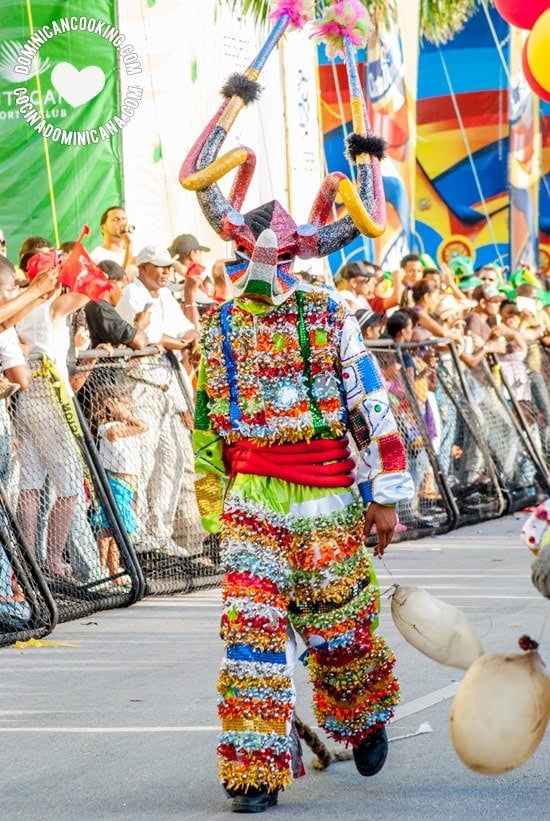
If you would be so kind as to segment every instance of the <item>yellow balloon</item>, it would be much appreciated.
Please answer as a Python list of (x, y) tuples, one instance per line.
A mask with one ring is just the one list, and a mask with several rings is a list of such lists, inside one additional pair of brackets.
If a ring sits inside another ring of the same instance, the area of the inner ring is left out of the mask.
[(546, 91), (550, 91), (550, 62), (548, 58), (548, 48), (550, 41), (550, 9), (548, 9), (537, 19), (528, 38), (527, 47), (527, 59), (528, 65), (535, 79)]

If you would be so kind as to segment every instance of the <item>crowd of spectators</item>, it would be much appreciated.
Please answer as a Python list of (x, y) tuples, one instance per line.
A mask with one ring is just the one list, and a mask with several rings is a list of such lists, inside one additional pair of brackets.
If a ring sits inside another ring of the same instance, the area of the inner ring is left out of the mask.
[[(76, 584), (107, 576), (118, 586), (125, 580), (117, 548), (104, 510), (89, 513), (83, 466), (52, 398), (52, 384), (56, 385), (58, 403), (77, 395), (83, 406), (125, 528), (138, 550), (158, 550), (171, 557), (196, 555), (196, 532), (204, 539), (194, 495), (194, 474), (191, 444), (193, 387), (203, 311), (229, 298), (229, 286), (221, 259), (208, 271), (201, 256), (210, 250), (189, 233), (176, 236), (168, 249), (148, 245), (135, 252), (125, 210), (114, 205), (99, 218), (103, 242), (89, 254), (111, 285), (97, 299), (59, 286), (55, 264), (36, 274), (31, 261), (39, 254), (54, 254), (54, 260), (68, 258), (76, 243), (68, 242), (56, 249), (44, 237), (29, 237), (22, 243), (15, 267), (8, 259), (5, 239), (0, 239), (0, 433), (0, 480), (13, 505), (22, 533), (46, 574)], [(437, 267), (410, 253), (391, 274), (367, 259), (344, 264), (332, 282), (312, 283), (333, 289), (335, 299), (345, 300), (355, 314), (367, 347), (385, 339), (405, 346), (401, 359), (378, 357), (382, 375), (396, 409), (418, 495), (421, 500), (437, 499), (438, 491), (404, 381), (413, 386), (431, 441), (450, 480), (466, 485), (486, 480), (474, 454), (466, 461), (468, 475), (452, 477), (454, 464), (463, 453), (453, 434), (456, 409), (437, 386), (435, 353), (444, 360), (452, 341), (480, 417), (490, 411), (493, 422), (488, 435), (501, 469), (512, 480), (519, 463), (507, 433), (510, 421), (489, 390), (481, 363), (497, 356), (506, 399), (518, 404), (544, 454), (549, 450), (550, 397), (543, 373), (544, 348), (550, 347), (550, 309), (545, 280), (526, 269), (510, 284), (495, 265), (473, 270), (468, 259)], [(153, 345), (154, 365), (136, 357), (126, 369), (124, 384), (103, 384), (95, 358), (88, 359), (88, 367), (74, 371), (75, 352), (104, 349), (107, 355), (120, 347), (141, 351)], [(20, 590), (0, 547), (0, 617), (3, 603), (20, 616)], [(71, 540), (71, 530), (77, 522), (87, 537)], [(34, 354), (43, 356), (42, 367), (28, 365)], [(429, 341), (430, 345), (406, 348), (407, 343)]]
[[(102, 579), (120, 588), (127, 581), (109, 519), (101, 503), (92, 506), (90, 478), (74, 440), (75, 397), (84, 410), (123, 525), (137, 549), (183, 560), (200, 553), (204, 538), (194, 494), (194, 472), (191, 440), (193, 382), (203, 305), (223, 299), (218, 267), (210, 279), (201, 263), (201, 252), (209, 250), (189, 234), (176, 237), (169, 251), (149, 244), (135, 254), (125, 210), (117, 206), (108, 208), (99, 219), (103, 242), (90, 252), (90, 264), (103, 284), (93, 298), (89, 290), (59, 285), (61, 261), (69, 259), (77, 241), (64, 243), (58, 250), (45, 237), (28, 237), (21, 245), (16, 266), (8, 259), (6, 242), (2, 242), (0, 264), (0, 474), (5, 496), (14, 508), (19, 528), (47, 578), (58, 583), (96, 588)], [(15, 618), (20, 590), (4, 550), (0, 548), (0, 618)], [(123, 372), (101, 370), (102, 357), (113, 355), (116, 348), (151, 351), (147, 358), (129, 360)], [(89, 349), (95, 353), (76, 367), (78, 353)]]
[(404, 346), (401, 358), (379, 356), (383, 378), (394, 403), (417, 492), (417, 502), (437, 498), (438, 492), (418, 424), (418, 416), (411, 403), (407, 385), (413, 388), (416, 402), (449, 485), (459, 492), (488, 483), (475, 439), (466, 446), (458, 434), (456, 407), (438, 385), (435, 356), (442, 365), (450, 354), (449, 340), (453, 344), (476, 417), (487, 438), (492, 456), (505, 483), (511, 487), (534, 478), (534, 466), (525, 463), (518, 448), (511, 415), (506, 406), (523, 417), (543, 461), (549, 459), (550, 395), (543, 371), (545, 349), (550, 350), (550, 293), (547, 280), (525, 267), (507, 281), (498, 267), (489, 264), (474, 271), (469, 260), (462, 258), (436, 269), (430, 261), (425, 267), (419, 255), (409, 254), (402, 259), (400, 268), (390, 275), (366, 260), (344, 265), (335, 279), (339, 295), (356, 314), (366, 344), (385, 338)]

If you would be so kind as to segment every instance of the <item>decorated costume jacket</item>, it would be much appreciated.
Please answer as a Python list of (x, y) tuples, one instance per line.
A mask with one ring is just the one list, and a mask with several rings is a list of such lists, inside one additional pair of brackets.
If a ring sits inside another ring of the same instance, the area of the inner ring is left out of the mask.
[(405, 451), (377, 368), (370, 354), (365, 350), (356, 320), (347, 307), (322, 289), (300, 288), (278, 308), (240, 298), (223, 304), (207, 313), (203, 319), (202, 355), (197, 392), (194, 440), (197, 478), (196, 489), (204, 527), (213, 532), (217, 531), (229, 472), (223, 449), (245, 439), (259, 447), (340, 438), (350, 431), (361, 454), (354, 475), (363, 501), (390, 504), (411, 498), (414, 492), (412, 481), (406, 470)]

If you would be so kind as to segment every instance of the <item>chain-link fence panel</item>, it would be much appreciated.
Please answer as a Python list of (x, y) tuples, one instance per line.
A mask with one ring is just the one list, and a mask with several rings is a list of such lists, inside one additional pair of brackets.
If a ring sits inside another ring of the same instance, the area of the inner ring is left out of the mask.
[[(548, 495), (550, 488), (550, 476), (543, 449), (543, 439), (546, 429), (542, 419), (536, 411), (531, 392), (525, 393), (514, 381), (514, 372), (504, 366), (510, 363), (500, 362), (500, 357), (493, 355), (483, 365), (484, 376), (490, 384), (492, 392), (499, 397), (502, 406), (507, 412), (514, 431), (510, 444), (517, 460), (513, 470), (502, 477), (501, 483), (508, 502), (507, 511), (510, 512), (535, 503)], [(525, 371), (527, 378), (530, 372)]]
[(442, 476), (458, 512), (457, 527), (501, 516), (507, 506), (499, 482), (499, 478), (486, 437), (486, 431), (474, 405), (480, 398), (476, 392), (476, 386), (465, 367), (460, 364), (453, 344), (440, 343), (435, 346), (437, 386), (435, 392), (440, 422), (435, 448)]
[(514, 411), (509, 389), (503, 381), (496, 357), (490, 356), (489, 361), (483, 360), (478, 366), (464, 370), (471, 402), (488, 445), (492, 460), (496, 469), (500, 486), (506, 500), (506, 513), (513, 512), (535, 503), (545, 495), (545, 480), (521, 420)]
[(435, 394), (434, 367), (424, 356), (425, 350), (419, 345), (396, 346), (390, 341), (369, 342), (369, 349), (377, 361), (384, 385), (387, 390), (397, 425), (406, 449), (408, 468), (413, 478), (416, 494), (412, 501), (399, 504), (397, 509), (399, 521), (394, 540), (413, 538), (447, 531), (455, 525), (456, 513), (449, 501), (447, 490), (440, 470), (434, 445), (438, 415), (438, 408)]
[(133, 553), (120, 526), (120, 518), (113, 510), (113, 498), (98, 472), (86, 443), (87, 430), (81, 421), (73, 398), (51, 362), (46, 358), (33, 364), (33, 377), (30, 385), (11, 399), (10, 435), (12, 440), (12, 453), (5, 484), (18, 526), (56, 602), (60, 621), (70, 620), (99, 610), (130, 604), (143, 594), (143, 579)]
[[(101, 462), (111, 486), (124, 481), (132, 485), (132, 499), (124, 506), (122, 498), (118, 498), (126, 531), (131, 541), (144, 576), (147, 593), (183, 592), (220, 583), (221, 578), (220, 563), (217, 540), (209, 537), (202, 527), (194, 490), (194, 459), (192, 447), (193, 402), (191, 386), (187, 376), (173, 355), (153, 348), (138, 352), (127, 349), (115, 349), (111, 354), (104, 351), (89, 352), (79, 361), (77, 372), (85, 368), (90, 356), (98, 355), (88, 378), (78, 395), (78, 400), (85, 416)], [(113, 442), (117, 443), (117, 454), (113, 450)]]
[(52, 631), (58, 620), (56, 604), (33, 557), (27, 549), (6, 499), (3, 488), (0, 484), (0, 645), (7, 645), (19, 640), (42, 637)]
[(542, 452), (546, 466), (550, 466), (550, 349), (544, 346), (540, 345), (540, 372), (529, 368), (529, 375), (532, 397), (532, 403), (540, 433)]

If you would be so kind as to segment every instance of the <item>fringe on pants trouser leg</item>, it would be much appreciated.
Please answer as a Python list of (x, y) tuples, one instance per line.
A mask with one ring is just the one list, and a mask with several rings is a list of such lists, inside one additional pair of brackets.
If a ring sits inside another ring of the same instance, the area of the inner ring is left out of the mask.
[[(289, 504), (289, 515), (282, 514), (260, 499), (250, 500), (233, 492), (226, 502), (222, 538), (226, 569), (223, 590), (222, 638), (226, 641), (226, 654), (219, 677), (219, 713), (223, 726), (218, 750), (220, 779), (228, 791), (257, 787), (280, 789), (291, 783), (289, 734), (294, 700), (291, 654), (287, 653), (289, 621), (307, 645), (307, 661), (314, 690), (314, 710), (320, 726), (334, 739), (355, 745), (389, 720), (398, 698), (398, 685), (393, 675), (394, 658), (384, 640), (374, 635), (379, 607), (377, 581), (362, 537), (363, 505), (353, 494), (341, 494), (336, 507), (324, 498), (307, 505), (307, 516), (295, 515), (304, 509), (304, 503)], [(288, 485), (291, 493), (296, 494), (296, 485)]]

